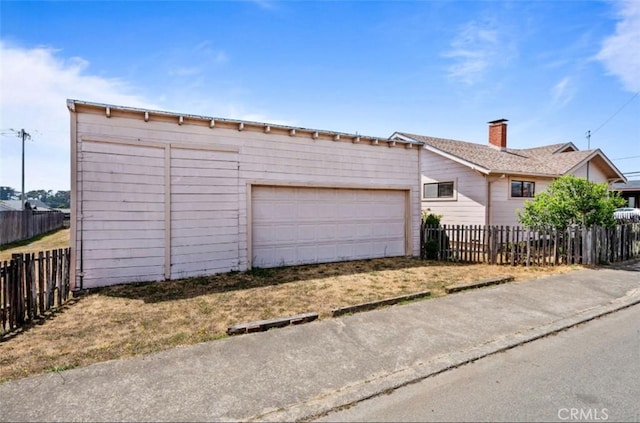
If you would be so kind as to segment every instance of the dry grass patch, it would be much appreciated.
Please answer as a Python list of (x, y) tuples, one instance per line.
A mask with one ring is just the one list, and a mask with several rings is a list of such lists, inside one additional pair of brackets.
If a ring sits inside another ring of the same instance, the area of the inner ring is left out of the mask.
[(0, 261), (7, 261), (11, 259), (11, 255), (15, 253), (36, 253), (42, 251), (46, 251), (55, 249), (68, 248), (70, 244), (70, 228), (57, 230), (57, 231), (41, 235), (32, 239), (5, 245), (0, 248)]
[(330, 317), (331, 309), (431, 289), (433, 296), (445, 295), (444, 285), (510, 274), (521, 280), (570, 271), (576, 267), (527, 268), (483, 265), (463, 265), (432, 262), (411, 258), (392, 258), (274, 269), (257, 269), (247, 272), (137, 285), (125, 285), (106, 288), (73, 301), (41, 325), (36, 325), (0, 344), (0, 382), (29, 375), (87, 365), (96, 362), (145, 354), (181, 345), (187, 345), (225, 337), (227, 327), (236, 323), (287, 316), (311, 311), (319, 313), (321, 319)]

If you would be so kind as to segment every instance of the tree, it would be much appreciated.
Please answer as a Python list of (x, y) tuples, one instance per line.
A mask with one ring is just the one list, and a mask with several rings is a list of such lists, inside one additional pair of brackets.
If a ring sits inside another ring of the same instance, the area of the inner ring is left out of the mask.
[(538, 228), (546, 226), (552, 226), (560, 229), (564, 229), (572, 225), (590, 226), (594, 225), (605, 226), (615, 226), (614, 210), (619, 207), (623, 207), (625, 202), (617, 192), (608, 191), (607, 183), (595, 183), (588, 180), (571, 175), (565, 175), (555, 180), (547, 187), (546, 191), (536, 194), (533, 201), (527, 201), (523, 210), (518, 212), (518, 217), (521, 223), (529, 228)]
[(50, 207), (57, 208), (70, 208), (70, 191), (57, 191), (54, 196), (49, 197), (47, 203)]
[(42, 202), (47, 203), (48, 198), (52, 195), (52, 191), (48, 190), (40, 189), (41, 190), (36, 190), (28, 191), (26, 194), (27, 199), (36, 199), (42, 201)]
[(11, 200), (16, 199), (18, 192), (14, 189), (10, 187), (6, 186), (0, 186), (0, 200)]

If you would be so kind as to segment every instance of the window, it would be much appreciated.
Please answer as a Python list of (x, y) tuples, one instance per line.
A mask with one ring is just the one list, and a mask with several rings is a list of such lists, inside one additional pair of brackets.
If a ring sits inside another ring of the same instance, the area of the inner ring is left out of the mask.
[(535, 182), (525, 181), (520, 181), (512, 180), (511, 183), (511, 197), (521, 197), (530, 198), (534, 197), (535, 191)]
[(441, 182), (439, 183), (427, 183), (423, 185), (423, 197), (431, 199), (432, 198), (437, 198), (454, 199), (454, 182)]

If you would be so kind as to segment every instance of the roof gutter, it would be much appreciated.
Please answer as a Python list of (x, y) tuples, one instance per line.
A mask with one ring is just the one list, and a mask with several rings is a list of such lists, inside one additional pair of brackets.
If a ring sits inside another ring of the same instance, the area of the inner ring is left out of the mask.
[(559, 177), (563, 175), (557, 174), (547, 174), (543, 173), (525, 172), (518, 172), (502, 170), (492, 170), (487, 174), (492, 175), (499, 175), (502, 177), (503, 175), (522, 176), (526, 176), (539, 178), (543, 178), (552, 179)]

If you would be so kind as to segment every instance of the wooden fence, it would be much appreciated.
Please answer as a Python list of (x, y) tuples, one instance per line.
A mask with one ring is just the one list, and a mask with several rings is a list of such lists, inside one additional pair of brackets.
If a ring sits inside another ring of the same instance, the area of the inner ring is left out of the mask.
[(443, 225), (436, 227), (422, 226), (421, 241), (421, 256), (428, 259), (448, 261), (498, 264), (521, 265), (529, 266), (533, 265), (586, 264), (601, 264), (618, 262), (640, 257), (640, 223), (628, 223), (609, 228), (599, 227), (582, 228), (574, 227), (563, 230), (548, 228), (537, 230), (531, 230), (521, 227), (497, 226), (478, 226)]
[(0, 211), (0, 245), (31, 238), (63, 227), (64, 221), (64, 213), (57, 211), (41, 211), (25, 210), (23, 211)]
[(70, 294), (69, 285), (70, 248), (29, 254), (14, 254), (10, 261), (0, 262), (0, 322), (1, 326), (0, 337), (9, 333), (31, 321), (45, 316), (47, 312), (60, 306), (68, 300)]

